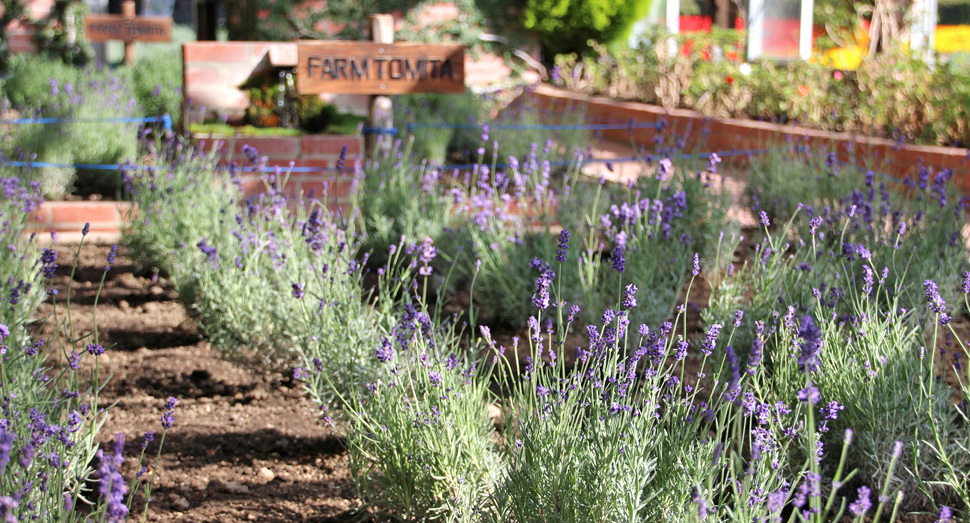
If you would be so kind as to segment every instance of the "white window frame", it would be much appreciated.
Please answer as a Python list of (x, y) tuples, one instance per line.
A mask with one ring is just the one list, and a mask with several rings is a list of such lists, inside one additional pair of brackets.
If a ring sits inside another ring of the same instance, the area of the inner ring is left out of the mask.
[(910, 41), (912, 50), (924, 53), (925, 58), (932, 56), (935, 42), (935, 33), (938, 20), (938, 0), (917, 0), (914, 12)]
[[(749, 0), (747, 27), (748, 33), (747, 52), (748, 60), (755, 60), (764, 56), (763, 40), (764, 36), (764, 14), (766, 3), (772, 0)], [(806, 61), (812, 56), (812, 40), (814, 0), (801, 0), (799, 27), (799, 58)]]

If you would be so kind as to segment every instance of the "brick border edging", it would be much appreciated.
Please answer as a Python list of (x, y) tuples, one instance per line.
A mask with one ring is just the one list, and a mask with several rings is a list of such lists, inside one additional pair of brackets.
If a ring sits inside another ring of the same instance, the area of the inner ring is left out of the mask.
[(36, 209), (32, 212), (27, 228), (27, 232), (45, 233), (49, 232), (66, 233), (79, 233), (86, 223), (90, 223), (90, 232), (97, 233), (120, 234), (125, 218), (135, 207), (131, 202), (115, 201), (45, 201)]
[[(571, 92), (546, 85), (540, 85), (524, 95), (532, 98), (532, 102), (545, 109), (564, 110), (569, 107), (581, 107), (585, 109), (588, 123), (619, 122), (657, 122), (666, 121), (673, 133), (683, 133), (691, 129), (705, 131), (689, 133), (683, 137), (688, 151), (703, 144), (703, 151), (755, 150), (774, 143), (799, 142), (834, 149), (841, 161), (856, 161), (862, 168), (861, 161), (874, 158), (879, 162), (879, 168), (886, 174), (901, 178), (911, 175), (920, 164), (936, 169), (948, 168), (954, 171), (953, 182), (961, 192), (970, 196), (970, 150), (964, 148), (902, 144), (887, 139), (824, 131), (802, 127), (742, 119), (710, 117), (694, 111), (679, 109), (668, 110), (661, 107), (637, 102), (620, 101), (601, 96), (590, 96)], [(651, 146), (658, 130), (638, 128), (600, 131), (605, 138), (625, 143), (632, 140), (641, 145)], [(744, 156), (737, 156), (737, 160), (744, 161)]]
[[(363, 137), (359, 135), (337, 135), (315, 134), (288, 136), (213, 136), (195, 133), (190, 140), (203, 151), (211, 153), (216, 146), (224, 164), (231, 160), (241, 164), (246, 162), (243, 146), (252, 146), (260, 157), (266, 157), (266, 167), (278, 167), (286, 174), (289, 167), (296, 167), (296, 171), (289, 173), (283, 192), (289, 196), (306, 195), (311, 193), (320, 196), (325, 184), (335, 206), (348, 203), (355, 169), (363, 153)], [(248, 197), (264, 192), (265, 188), (259, 173), (246, 172), (241, 175), (244, 193)], [(335, 170), (339, 160), (341, 150), (346, 144), (347, 148), (342, 174)], [(299, 168), (322, 169), (318, 171), (303, 172)]]

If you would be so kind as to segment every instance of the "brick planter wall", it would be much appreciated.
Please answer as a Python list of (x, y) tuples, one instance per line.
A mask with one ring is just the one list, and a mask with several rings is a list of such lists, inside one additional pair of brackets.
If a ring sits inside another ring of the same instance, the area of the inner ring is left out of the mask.
[[(619, 101), (604, 97), (583, 95), (543, 85), (524, 95), (532, 98), (532, 102), (547, 110), (563, 110), (567, 107), (585, 109), (588, 123), (617, 122), (655, 122), (666, 121), (669, 126), (667, 133), (677, 133), (684, 138), (687, 149), (708, 152), (740, 150), (753, 150), (792, 143), (805, 143), (835, 150), (841, 160), (862, 162), (874, 158), (880, 172), (897, 177), (905, 177), (916, 171), (920, 164), (936, 169), (949, 168), (955, 170), (954, 183), (965, 194), (970, 194), (970, 150), (962, 148), (900, 144), (890, 140), (750, 120), (707, 117), (700, 113), (686, 110), (667, 110), (661, 107), (640, 103)], [(654, 129), (600, 130), (607, 139), (628, 143), (632, 140), (650, 148), (658, 131)], [(743, 155), (724, 160), (745, 161)]]
[(120, 232), (124, 217), (134, 208), (130, 202), (105, 201), (45, 201), (33, 212), (27, 231), (40, 233), (54, 231), (67, 234), (79, 234), (85, 223), (90, 223), (90, 232), (96, 233), (116, 234)]
[[(266, 164), (270, 167), (279, 166), (284, 174), (289, 167), (322, 169), (314, 172), (290, 172), (283, 191), (292, 196), (313, 194), (320, 197), (325, 183), (328, 189), (329, 202), (338, 206), (346, 206), (354, 169), (363, 151), (362, 136), (332, 135), (211, 137), (196, 134), (192, 140), (208, 152), (218, 144), (224, 163), (235, 161), (240, 165), (247, 164), (243, 149), (247, 145), (255, 149), (260, 157), (266, 157)], [(259, 173), (247, 172), (242, 175), (244, 190), (249, 197), (259, 193), (265, 188)], [(343, 175), (335, 171), (341, 151), (345, 145), (347, 149)]]

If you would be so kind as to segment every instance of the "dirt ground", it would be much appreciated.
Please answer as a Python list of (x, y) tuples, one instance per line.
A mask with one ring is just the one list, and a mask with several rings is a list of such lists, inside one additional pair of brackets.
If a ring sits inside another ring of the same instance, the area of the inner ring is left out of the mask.
[[(220, 360), (218, 352), (207, 344), (171, 289), (148, 274), (139, 274), (122, 249), (107, 277), (97, 306), (97, 321), (102, 343), (108, 350), (100, 359), (102, 376), (112, 375), (103, 393), (102, 405), (115, 403), (98, 438), (107, 443), (120, 431), (126, 438), (126, 477), (134, 474), (143, 434), (146, 430), (161, 433), (160, 419), (166, 399), (175, 396), (179, 401), (175, 414), (175, 425), (166, 436), (147, 518), (151, 521), (217, 522), (255, 521), (278, 522), (309, 521), (349, 521), (360, 502), (353, 496), (342, 439), (333, 429), (316, 420), (315, 408), (291, 377), (254, 372)], [(71, 299), (71, 314), (77, 333), (88, 333), (93, 327), (95, 297), (110, 246), (86, 242), (81, 251)], [(77, 244), (62, 243), (58, 248), (60, 265), (55, 282), (59, 292), (58, 318), (64, 320), (68, 281)], [(153, 455), (158, 449), (158, 436), (147, 451)], [(49, 302), (41, 307), (42, 318), (50, 312)]]

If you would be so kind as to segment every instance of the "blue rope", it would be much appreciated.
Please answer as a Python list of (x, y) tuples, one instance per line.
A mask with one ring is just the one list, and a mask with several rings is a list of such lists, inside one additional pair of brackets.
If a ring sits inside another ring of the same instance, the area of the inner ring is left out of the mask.
[[(128, 165), (120, 164), (74, 164), (43, 162), (17, 161), (0, 161), (0, 165), (19, 167), (54, 168), (68, 168), (98, 170), (119, 170), (123, 169), (142, 170), (164, 170), (170, 167), (163, 166)], [(755, 149), (751, 150), (699, 153), (684, 153), (667, 156), (671, 159), (706, 159), (717, 153), (718, 157), (749, 156), (764, 154), (776, 149)], [(325, 172), (338, 172), (338, 168), (308, 167), (297, 167), (273, 166), (261, 167), (245, 166), (237, 169), (247, 172), (259, 171), (264, 172), (273, 172), (277, 170), (296, 173)], [(617, 158), (585, 158), (582, 164), (593, 163), (618, 163), (643, 161), (647, 156), (633, 156)], [(437, 167), (443, 170), (453, 170), (472, 169), (478, 166), (485, 166), (491, 168), (493, 164), (452, 164)], [(568, 166), (574, 164), (572, 160), (549, 162), (550, 166)], [(509, 168), (512, 164), (506, 163), (496, 163), (495, 168)]]
[(379, 134), (398, 135), (398, 129), (394, 127), (379, 127), (363, 126), (361, 129), (362, 134), (366, 135), (371, 134)]
[[(631, 122), (623, 124), (565, 124), (561, 125), (499, 124), (488, 124), (489, 130), (619, 130), (647, 128), (652, 129), (659, 129), (661, 124), (650, 122)], [(460, 129), (481, 130), (485, 127), (480, 124), (418, 123), (411, 122), (407, 124), (407, 128), (410, 133), (415, 129), (425, 128), (438, 129)]]
[[(33, 168), (67, 168), (97, 170), (115, 171), (124, 169), (133, 170), (167, 170), (171, 168), (167, 166), (127, 165), (125, 164), (73, 164), (46, 162), (0, 161), (0, 166), (24, 167)], [(319, 172), (337, 172), (338, 168), (305, 167), (271, 166), (261, 167), (248, 166), (244, 167), (238, 167), (239, 170), (247, 172), (259, 171), (262, 172), (274, 172), (278, 169), (282, 171), (298, 173)]]
[(45, 124), (68, 123), (146, 123), (161, 122), (166, 131), (171, 131), (173, 127), (172, 118), (168, 113), (158, 117), (137, 117), (101, 118), (54, 118), (50, 117), (44, 118), (20, 118), (8, 120), (0, 120), (0, 124)]

